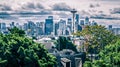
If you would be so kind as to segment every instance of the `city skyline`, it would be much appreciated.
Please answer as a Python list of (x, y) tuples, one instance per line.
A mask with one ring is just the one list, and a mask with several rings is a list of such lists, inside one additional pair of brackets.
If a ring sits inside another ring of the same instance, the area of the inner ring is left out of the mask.
[[(85, 1), (81, 0), (73, 0), (75, 1), (67, 0), (61, 0), (63, 1), (59, 0), (24, 0), (26, 1), (22, 0), (12, 0), (6, 1), (8, 0), (2, 0), (0, 4), (1, 5), (0, 10), (0, 21), (3, 22), (11, 22), (8, 20), (15, 21), (21, 20), (18, 22), (23, 22), (31, 20), (35, 20), (35, 21), (37, 20), (42, 21), (49, 15), (50, 15), (54, 16), (54, 20), (57, 20), (61, 18), (65, 19), (71, 17), (72, 17), (72, 15), (69, 11), (74, 8), (78, 11), (78, 14), (80, 14), (80, 17), (86, 17), (86, 16), (90, 17), (91, 20), (94, 20), (98, 22), (98, 24), (106, 25), (110, 24), (115, 25), (120, 25), (119, 20), (120, 22), (120, 0), (83, 0)], [(4, 18), (3, 17), (2, 19), (3, 15), (5, 15)]]

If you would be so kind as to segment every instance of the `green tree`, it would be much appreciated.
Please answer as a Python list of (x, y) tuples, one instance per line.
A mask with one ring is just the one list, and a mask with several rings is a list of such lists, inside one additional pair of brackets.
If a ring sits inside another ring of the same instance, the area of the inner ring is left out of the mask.
[(24, 31), (19, 29), (20, 28), (15, 27), (13, 28), (7, 30), (9, 30), (11, 34), (22, 36), (26, 35), (25, 34), (25, 32)]
[(54, 67), (54, 65), (56, 62), (55, 63), (56, 58), (52, 55), (48, 53), (48, 52), (44, 47), (43, 45), (35, 42), (33, 40), (26, 37), (25, 36), (23, 31), (18, 29), (19, 28), (14, 28), (10, 30), (10, 34), (4, 35), (5, 34), (0, 34), (0, 67), (46, 67), (51, 66), (49, 67)]
[[(94, 62), (89, 63), (90, 64), (92, 64), (92, 66), (90, 67), (120, 67), (120, 38), (116, 43), (107, 45), (106, 47), (105, 45), (105, 49), (100, 51), (99, 55), (99, 59), (94, 61)], [(85, 65), (88, 65), (88, 63), (87, 63), (85, 63), (84, 66), (84, 67), (87, 67)]]
[(84, 44), (84, 48), (85, 47), (87, 52), (92, 53), (99, 53), (102, 48), (103, 50), (105, 45), (106, 47), (106, 45), (116, 41), (116, 37), (117, 38), (113, 33), (108, 30), (103, 26), (99, 25), (94, 25), (96, 26), (86, 26), (81, 32), (79, 31), (73, 35), (82, 36), (85, 38), (86, 43)]
[(56, 47), (58, 50), (69, 49), (74, 51), (77, 52), (76, 46), (72, 43), (70, 39), (66, 37), (60, 36), (56, 43), (55, 42), (56, 46)]

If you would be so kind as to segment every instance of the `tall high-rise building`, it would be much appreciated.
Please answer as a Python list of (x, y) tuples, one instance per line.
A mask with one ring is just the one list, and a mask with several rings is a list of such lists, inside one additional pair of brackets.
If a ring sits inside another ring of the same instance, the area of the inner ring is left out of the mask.
[(82, 31), (82, 26), (78, 25), (78, 31)]
[(6, 31), (6, 23), (0, 23), (0, 31), (2, 32)]
[(58, 35), (59, 24), (57, 23), (55, 23), (55, 35)]
[(67, 30), (70, 32), (68, 33), (72, 33), (72, 19), (70, 18), (68, 18), (67, 23)]
[(89, 18), (87, 16), (85, 19), (85, 25), (89, 25)]
[(13, 23), (10, 23), (10, 28), (13, 28), (15, 26), (15, 22), (11, 22)]
[(79, 19), (79, 14), (76, 14), (75, 21), (76, 19), (75, 24), (75, 30), (78, 31)]
[(36, 34), (39, 35), (43, 35), (44, 33), (44, 22), (36, 22)]
[(49, 16), (46, 20), (45, 18), (45, 34), (47, 35), (51, 35), (53, 32), (53, 18), (50, 18), (53, 16)]
[(59, 35), (65, 35), (66, 33), (66, 21), (61, 19), (58, 23), (59, 23)]
[(25, 23), (24, 22), (23, 29), (27, 35), (28, 26), (28, 25), (29, 24)]
[(76, 18), (76, 23), (80, 24), (79, 23), (79, 14), (76, 14), (75, 20)]
[(35, 26), (34, 22), (30, 21), (28, 21), (28, 28), (27, 32), (29, 36), (34, 36), (36, 25)]
[(108, 28), (108, 30), (112, 31), (112, 25), (109, 25)]
[(82, 25), (84, 25), (84, 20), (80, 20), (80, 25), (84, 26)]
[(69, 18), (67, 20), (67, 25), (71, 25), (72, 27), (72, 20), (73, 19)]

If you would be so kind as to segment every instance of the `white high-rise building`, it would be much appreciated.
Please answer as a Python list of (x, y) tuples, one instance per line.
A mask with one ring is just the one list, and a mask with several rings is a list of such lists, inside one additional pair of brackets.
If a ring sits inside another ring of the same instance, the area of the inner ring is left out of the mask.
[(66, 33), (66, 21), (61, 19), (58, 23), (59, 23), (59, 26), (58, 35), (65, 35)]

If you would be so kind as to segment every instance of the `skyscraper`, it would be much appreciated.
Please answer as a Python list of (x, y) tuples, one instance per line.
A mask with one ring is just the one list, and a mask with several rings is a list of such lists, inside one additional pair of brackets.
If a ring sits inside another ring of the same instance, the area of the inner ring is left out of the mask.
[(13, 23), (10, 23), (10, 28), (13, 28), (15, 26), (15, 22), (11, 22)]
[(45, 20), (45, 34), (47, 35), (51, 35), (51, 34), (53, 31), (53, 18), (54, 17), (50, 16), (46, 19)]
[(0, 23), (0, 31), (2, 32), (6, 31), (6, 23)]
[(34, 36), (35, 31), (35, 27), (36, 27), (34, 23), (35, 22), (29, 21), (28, 22), (28, 28), (27, 32), (29, 36)]
[(109, 25), (108, 28), (108, 30), (112, 31), (112, 25)]
[(84, 25), (84, 20), (80, 20), (80, 25), (84, 26), (82, 25)]
[(58, 23), (59, 23), (59, 35), (65, 35), (66, 33), (66, 21), (61, 19)]
[(68, 33), (72, 33), (72, 19), (70, 18), (68, 18), (67, 25), (67, 30), (70, 32)]
[(25, 23), (24, 22), (23, 29), (27, 35), (28, 26), (28, 25), (29, 24)]
[(36, 31), (37, 37), (39, 35), (43, 35), (44, 33), (44, 22), (36, 22)]
[(79, 14), (76, 14), (75, 20), (76, 18), (76, 23), (80, 24), (79, 23)]
[(69, 18), (67, 20), (67, 25), (71, 25), (72, 27), (72, 20), (73, 19)]
[(85, 25), (89, 25), (89, 18), (87, 16), (85, 19)]
[(58, 35), (59, 24), (57, 23), (55, 23), (55, 35)]
[(75, 21), (75, 30), (78, 31), (79, 19), (79, 14), (76, 14)]

